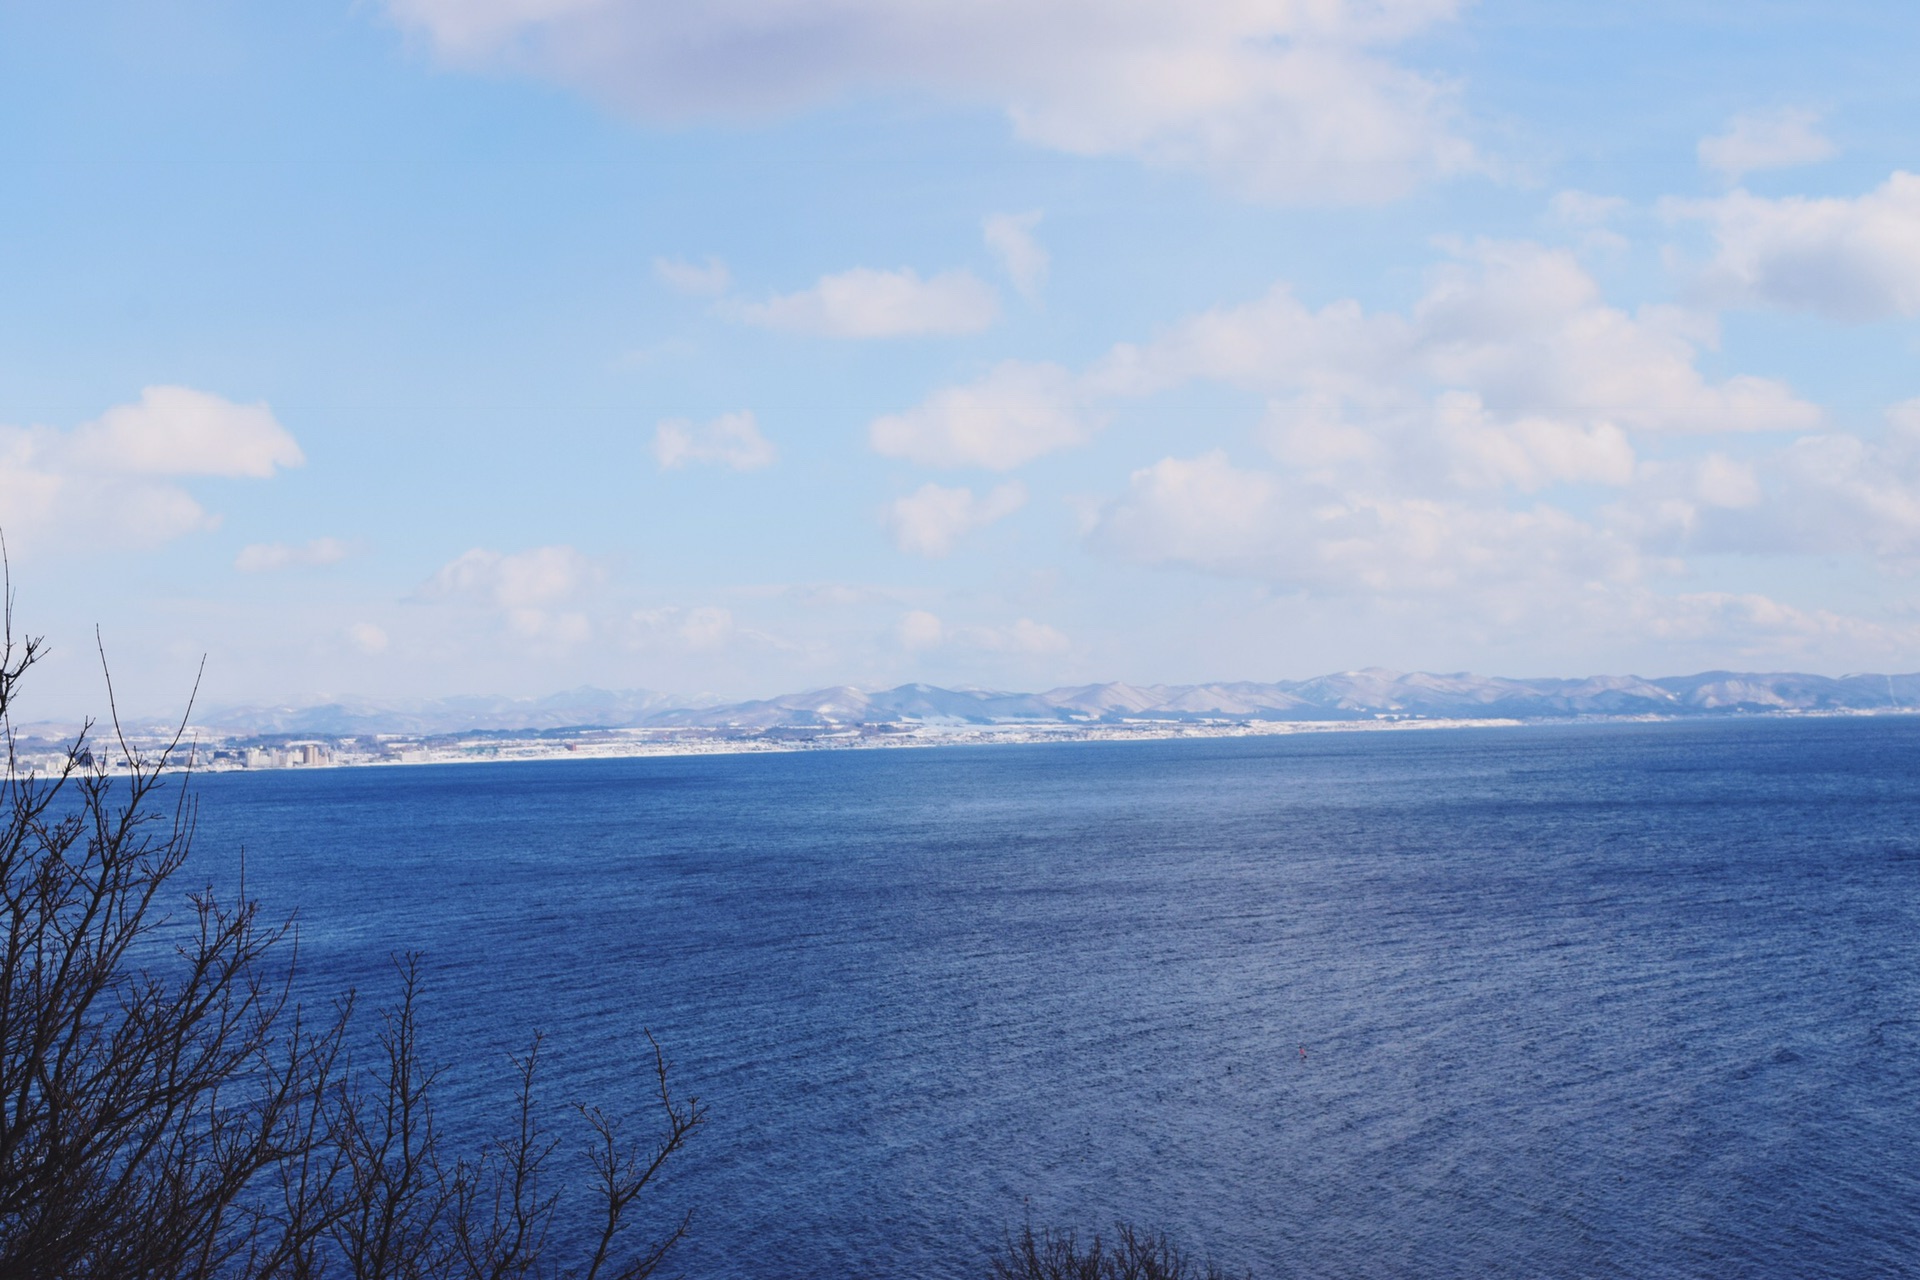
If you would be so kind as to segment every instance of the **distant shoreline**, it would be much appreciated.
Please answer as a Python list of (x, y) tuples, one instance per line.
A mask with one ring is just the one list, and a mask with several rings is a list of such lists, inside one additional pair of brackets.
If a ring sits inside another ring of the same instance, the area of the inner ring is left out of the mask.
[[(600, 760), (954, 747), (1286, 737), (1313, 734), (1716, 722), (1733, 720), (1856, 719), (1917, 715), (1920, 710), (1891, 708), (1746, 711), (1715, 714), (1468, 718), (1420, 717), (1216, 722), (1130, 721), (1100, 724), (910, 725), (897, 724), (829, 726), (805, 730), (761, 731), (622, 729), (510, 732), (491, 730), (413, 738), (398, 735), (308, 739), (267, 747), (239, 743), (218, 734), (182, 742), (193, 747), (193, 770), (204, 774), (576, 760)], [(45, 775), (59, 759), (51, 752), (22, 752), (23, 760)], [(135, 749), (152, 753), (160, 744), (141, 740)]]
[[(824, 739), (976, 736), (978, 741), (1005, 741), (1007, 734), (1085, 737), (1289, 733), (1416, 722), (1430, 726), (1669, 718), (1776, 713), (1879, 713), (1920, 711), (1920, 674), (1820, 676), (1802, 673), (1711, 671), (1672, 677), (1508, 678), (1364, 668), (1298, 681), (1149, 685), (1109, 682), (1029, 692), (907, 684), (885, 689), (843, 685), (735, 703), (683, 699), (642, 689), (608, 690), (587, 686), (538, 698), (471, 696), (389, 702), (344, 698), (302, 705), (200, 707), (191, 722), (214, 751), (286, 752), (299, 746), (386, 760), (406, 751), (516, 741), (555, 753), (577, 754), (582, 744), (620, 742), (622, 754), (636, 754), (635, 743), (701, 744), (680, 753), (711, 750), (715, 742), (754, 742), (731, 750), (785, 749), (791, 745), (877, 745)], [(48, 721), (15, 728), (39, 750), (48, 752), (79, 729), (79, 722)], [(143, 745), (163, 740), (178, 728), (178, 719), (124, 720), (123, 727)]]

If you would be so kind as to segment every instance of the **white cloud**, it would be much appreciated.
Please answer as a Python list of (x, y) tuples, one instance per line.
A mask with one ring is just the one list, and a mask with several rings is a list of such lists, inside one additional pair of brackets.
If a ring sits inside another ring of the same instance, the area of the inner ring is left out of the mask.
[(590, 561), (575, 548), (564, 546), (548, 546), (510, 555), (483, 548), (471, 549), (441, 568), (428, 585), (430, 594), (481, 598), (507, 609), (549, 605), (572, 597), (597, 576)]
[(795, 584), (761, 589), (783, 600), (807, 609), (843, 609), (896, 603), (896, 595), (893, 591), (864, 584), (837, 582), (816, 582)]
[(897, 546), (905, 552), (935, 557), (949, 554), (958, 538), (971, 531), (997, 521), (1022, 507), (1028, 498), (1024, 487), (1016, 482), (998, 487), (981, 496), (966, 488), (948, 488), (928, 483), (910, 495), (894, 500), (887, 509), (885, 519)]
[[(1517, 628), (1545, 635), (1572, 617), (1589, 627), (1612, 611), (1648, 610), (1649, 584), (1681, 568), (1674, 555), (1695, 545), (1759, 545), (1735, 521), (1776, 528), (1785, 520), (1786, 462), (1811, 446), (1776, 441), (1783, 434), (1823, 440), (1823, 415), (1781, 383), (1747, 376), (1711, 380), (1699, 370), (1700, 349), (1715, 337), (1710, 320), (1683, 310), (1613, 308), (1573, 254), (1527, 243), (1463, 246), (1406, 311), (1369, 311), (1351, 301), (1310, 309), (1282, 287), (1248, 303), (1192, 315), (1144, 343), (1120, 345), (1079, 373), (1049, 365), (1005, 365), (974, 384), (937, 391), (913, 411), (873, 423), (874, 448), (927, 465), (1013, 467), (1088, 438), (1101, 410), (1198, 382), (1219, 382), (1267, 397), (1268, 410), (1257, 432), (1277, 466), (1236, 465), (1223, 451), (1168, 457), (1135, 472), (1124, 492), (1090, 507), (1084, 531), (1089, 549), (1130, 562), (1246, 579), (1354, 609), (1407, 607), (1476, 635)], [(928, 487), (928, 547), (968, 519), (973, 492)], [(1887, 510), (1876, 527), (1886, 546), (1902, 537), (1897, 493), (1850, 498), (1859, 509)], [(1685, 440), (1706, 434), (1736, 443), (1710, 453)], [(961, 630), (943, 627), (941, 644), (961, 644)], [(1818, 502), (1794, 499), (1817, 523)]]
[(473, 548), (442, 567), (422, 590), (427, 597), (461, 600), (496, 613), (512, 635), (558, 649), (572, 648), (592, 637), (593, 627), (584, 612), (562, 608), (600, 578), (597, 568), (580, 552), (568, 546), (547, 546), (509, 555), (485, 548)]
[[(1676, 570), (1678, 550), (1755, 551), (1816, 544), (1807, 530), (1832, 529), (1825, 542), (1884, 556), (1920, 542), (1920, 476), (1896, 430), (1878, 450), (1822, 430), (1822, 414), (1778, 383), (1740, 376), (1713, 383), (1698, 372), (1698, 346), (1712, 331), (1687, 312), (1613, 309), (1572, 255), (1531, 245), (1478, 244), (1436, 271), (1424, 296), (1405, 313), (1369, 313), (1349, 302), (1310, 311), (1283, 288), (1251, 303), (1192, 316), (1146, 344), (1118, 347), (1077, 379), (1084, 396), (1146, 396), (1198, 379), (1221, 381), (1273, 396), (1261, 433), (1280, 469), (1238, 467), (1222, 451), (1162, 460), (1135, 473), (1126, 491), (1095, 510), (1086, 534), (1091, 548), (1130, 561), (1246, 578), (1322, 597), (1422, 599), (1445, 613), (1542, 625), (1603, 598), (1624, 609), (1649, 580)], [(1664, 437), (1711, 432), (1738, 438), (1756, 432), (1794, 433), (1798, 439), (1662, 462), (1640, 456)], [(1596, 511), (1528, 496), (1573, 485), (1613, 495)]]
[(976, 333), (987, 328), (998, 318), (998, 297), (993, 289), (966, 270), (947, 271), (924, 280), (912, 269), (892, 271), (858, 268), (821, 278), (812, 289), (737, 306), (734, 313), (745, 322), (768, 328), (818, 336), (862, 339)]
[(1281, 508), (1282, 484), (1273, 475), (1234, 468), (1221, 451), (1190, 459), (1169, 458), (1133, 473), (1127, 493), (1102, 511), (1090, 536), (1095, 545), (1136, 561), (1151, 564), (1177, 563), (1210, 570), (1258, 571), (1257, 560), (1272, 553), (1288, 513)]
[(1549, 201), (1549, 215), (1552, 221), (1578, 233), (1580, 247), (1586, 251), (1618, 255), (1630, 247), (1626, 237), (1607, 226), (1614, 218), (1628, 208), (1628, 202), (1622, 198), (1603, 196), (1575, 190), (1562, 190)]
[(1497, 414), (1507, 417), (1538, 415), (1587, 424), (1610, 422), (1629, 429), (1659, 432), (1721, 432), (1807, 428), (1818, 420), (1818, 411), (1777, 382), (1743, 375), (1712, 385), (1697, 371), (1695, 345), (1660, 314), (1634, 316), (1604, 304), (1593, 281), (1570, 255), (1523, 245), (1490, 245), (1479, 248), (1470, 260), (1447, 267), (1414, 314), (1418, 362), (1436, 383), (1476, 390)]
[(1722, 175), (1730, 183), (1753, 171), (1795, 166), (1824, 160), (1837, 153), (1834, 144), (1817, 130), (1821, 113), (1801, 108), (1783, 108), (1772, 112), (1736, 115), (1729, 123), (1726, 133), (1702, 138), (1696, 148), (1701, 165)]
[(1892, 407), (1886, 429), (1878, 441), (1838, 432), (1801, 436), (1784, 448), (1748, 463), (1714, 457), (1649, 478), (1647, 499), (1636, 514), (1654, 532), (1666, 534), (1688, 550), (1739, 554), (1864, 555), (1908, 569), (1920, 567), (1920, 400)]
[(1197, 379), (1217, 380), (1259, 391), (1311, 395), (1364, 410), (1381, 420), (1412, 417), (1426, 424), (1452, 393), (1471, 394), (1500, 423), (1542, 418), (1588, 432), (1607, 423), (1626, 431), (1707, 432), (1805, 429), (1819, 423), (1819, 412), (1776, 381), (1742, 376), (1710, 384), (1695, 367), (1698, 335), (1681, 315), (1649, 309), (1635, 316), (1604, 304), (1596, 283), (1571, 253), (1527, 243), (1474, 244), (1435, 271), (1429, 288), (1408, 314), (1367, 313), (1354, 302), (1339, 302), (1312, 312), (1282, 285), (1254, 303), (1202, 313), (1178, 324), (1151, 344), (1119, 346), (1084, 377), (1087, 390), (1112, 395), (1146, 395)]
[(1733, 510), (1747, 509), (1759, 505), (1763, 495), (1754, 466), (1716, 452), (1708, 455), (1697, 463), (1696, 491), (1701, 502), (1707, 506)]
[(1006, 361), (972, 384), (938, 390), (920, 405), (904, 413), (880, 417), (871, 423), (868, 434), (873, 448), (882, 455), (940, 467), (975, 466), (1004, 471), (1090, 439), (1096, 423), (1085, 408), (1075, 378), (1061, 366)]
[(723, 415), (710, 422), (697, 425), (685, 419), (665, 420), (657, 424), (652, 447), (658, 465), (663, 469), (675, 469), (691, 464), (712, 464), (723, 465), (737, 471), (763, 468), (772, 464), (778, 456), (775, 447), (760, 434), (754, 413), (747, 411)]
[(1716, 241), (1715, 252), (1698, 281), (1707, 297), (1726, 304), (1761, 304), (1822, 314), (1841, 321), (1860, 322), (1920, 314), (1920, 175), (1897, 171), (1882, 186), (1857, 198), (1764, 198), (1739, 190), (1714, 200), (1670, 201), (1663, 206), (1670, 215), (1707, 222)]
[(1549, 212), (1554, 219), (1569, 225), (1581, 227), (1601, 226), (1626, 209), (1629, 203), (1623, 198), (1604, 196), (1567, 188), (1557, 193), (1549, 202)]
[(1340, 491), (1274, 473), (1236, 468), (1218, 451), (1189, 459), (1169, 458), (1134, 473), (1127, 492), (1103, 509), (1089, 539), (1096, 548), (1140, 563), (1183, 566), (1325, 593), (1451, 593), (1467, 588), (1578, 589), (1582, 584), (1630, 581), (1639, 573), (1638, 558), (1629, 543), (1546, 504), (1519, 511), (1487, 504)]
[(339, 539), (324, 537), (300, 544), (273, 543), (248, 545), (237, 554), (234, 567), (241, 572), (267, 572), (296, 567), (310, 567), (330, 565), (343, 560), (350, 553), (347, 544)]
[(902, 615), (895, 628), (895, 636), (901, 647), (913, 653), (948, 647), (1019, 656), (1043, 656), (1068, 652), (1072, 647), (1069, 638), (1055, 627), (1023, 617), (1005, 626), (973, 625), (950, 627), (936, 615), (923, 610), (913, 610)]
[(718, 297), (726, 292), (731, 282), (731, 271), (721, 259), (711, 256), (703, 263), (692, 263), (684, 260), (662, 257), (655, 259), (653, 265), (658, 277), (676, 291), (693, 296)]
[(1065, 634), (1053, 626), (1023, 618), (1005, 626), (975, 626), (953, 629), (949, 634), (949, 641), (960, 646), (996, 653), (1037, 656), (1063, 653), (1071, 650), (1071, 642)]
[(1822, 421), (1820, 411), (1777, 381), (1743, 375), (1712, 383), (1697, 368), (1698, 350), (1712, 328), (1690, 313), (1651, 307), (1633, 315), (1605, 303), (1594, 280), (1571, 253), (1526, 243), (1485, 243), (1467, 247), (1435, 271), (1427, 291), (1407, 313), (1368, 312), (1351, 300), (1309, 310), (1284, 285), (1251, 302), (1192, 315), (1145, 344), (1120, 344), (1080, 375), (1052, 364), (1003, 363), (974, 383), (937, 390), (911, 411), (874, 420), (869, 437), (877, 452), (933, 466), (981, 466), (1005, 471), (1091, 438), (1105, 403), (1151, 396), (1196, 381), (1219, 381), (1274, 397), (1268, 435), (1280, 457), (1301, 466), (1345, 465), (1371, 459), (1413, 484), (1454, 488), (1510, 484), (1529, 491), (1560, 483), (1623, 484), (1633, 473), (1632, 435), (1812, 430)]
[(387, 0), (402, 24), (425, 32), (442, 58), (461, 65), (503, 67), (577, 86), (647, 120), (674, 121), (789, 110), (865, 92), (903, 91), (995, 105), (1006, 111), (1019, 137), (1037, 145), (1084, 155), (1128, 154), (1156, 164), (1201, 171), (1250, 196), (1281, 202), (1326, 203), (1391, 199), (1423, 179), (1473, 166), (1473, 150), (1453, 132), (1451, 86), (1394, 64), (1385, 50), (1455, 15), (1458, 0), (1192, 0), (1184, 4), (1114, 4), (1096, 0), (934, 0), (905, 6), (890, 0), (845, 0), (828, 7), (759, 0), (676, 6), (660, 0)]
[(945, 641), (945, 628), (941, 619), (933, 613), (922, 610), (914, 610), (902, 615), (896, 629), (898, 639), (902, 647), (912, 651), (920, 651), (938, 647)]
[(545, 647), (562, 651), (577, 647), (592, 638), (593, 626), (586, 614), (578, 611), (553, 611), (537, 609), (516, 609), (507, 612), (505, 619), (509, 631), (522, 640), (538, 642)]
[[(1893, 559), (1920, 550), (1920, 443), (1909, 449), (1896, 429), (1878, 446), (1830, 431), (1820, 410), (1778, 381), (1748, 376), (1707, 378), (1700, 353), (1718, 337), (1711, 316), (1678, 308), (1614, 308), (1573, 253), (1532, 244), (1484, 243), (1458, 247), (1405, 311), (1370, 311), (1349, 300), (1311, 309), (1282, 287), (1250, 302), (1189, 316), (1144, 343), (1119, 345), (1078, 373), (1053, 365), (1006, 364), (972, 384), (937, 391), (911, 412), (875, 421), (870, 432), (877, 451), (929, 465), (1010, 468), (1089, 438), (1103, 411), (1198, 382), (1219, 382), (1268, 398), (1257, 434), (1277, 466), (1242, 466), (1221, 451), (1168, 457), (1135, 472), (1124, 493), (1088, 505), (1083, 529), (1090, 549), (1124, 560), (1246, 579), (1352, 608), (1415, 609), (1483, 635), (1511, 626), (1546, 635), (1568, 618), (1592, 626), (1611, 609), (1654, 617), (1655, 583), (1685, 569), (1680, 553), (1827, 546)], [(966, 524), (973, 491), (927, 487), (925, 546), (943, 547), (943, 529)], [(946, 626), (942, 643), (959, 644), (959, 630)]]
[(1530, 493), (1558, 483), (1622, 486), (1632, 481), (1637, 457), (1625, 433), (1613, 422), (1575, 423), (1542, 416), (1526, 416), (1502, 422), (1488, 411), (1478, 394), (1448, 391), (1435, 399), (1436, 446), (1452, 460), (1447, 479), (1464, 488), (1511, 488)]
[(68, 432), (45, 426), (0, 426), (0, 522), (16, 551), (54, 542), (68, 547), (153, 546), (184, 534), (214, 528), (219, 523), (177, 481), (189, 477), (268, 478), (279, 468), (300, 466), (305, 460), (298, 446), (264, 404), (242, 405), (183, 386), (146, 387), (138, 403), (118, 406)]
[(151, 475), (189, 475), (261, 478), (271, 477), (277, 468), (298, 467), (305, 461), (300, 449), (264, 404), (238, 405), (211, 394), (177, 386), (155, 386), (144, 389), (139, 404), (116, 406), (95, 420), (74, 429), (69, 444), (75, 464), (92, 469)]
[(988, 217), (983, 224), (983, 239), (996, 256), (1017, 290), (1029, 300), (1037, 299), (1047, 279), (1051, 258), (1032, 234), (1043, 216), (1040, 211), (1016, 215), (1002, 214)]
[(721, 648), (735, 637), (737, 629), (731, 610), (716, 606), (668, 607), (636, 611), (627, 619), (626, 636), (630, 647), (642, 649), (667, 648), (680, 652), (699, 652)]
[[(1575, 634), (1618, 646), (1654, 640), (1721, 645), (1722, 662), (1740, 653), (1787, 655), (1833, 646), (1854, 653), (1898, 654), (1900, 635), (1920, 640), (1920, 627), (1897, 632), (1865, 620), (1803, 609), (1751, 594), (1663, 593), (1659, 584), (1685, 580), (1685, 555), (1862, 557), (1902, 572), (1920, 571), (1920, 400), (1890, 410), (1888, 429), (1877, 441), (1831, 430), (1746, 450), (1744, 458), (1717, 451), (1665, 460), (1634, 461), (1613, 477), (1614, 499), (1583, 513), (1550, 502), (1514, 500), (1526, 487), (1517, 473), (1484, 477), (1484, 487), (1417, 484), (1380, 451), (1345, 444), (1276, 471), (1235, 465), (1222, 451), (1165, 459), (1135, 472), (1126, 490), (1093, 510), (1085, 531), (1090, 549), (1130, 562), (1251, 580), (1320, 600), (1345, 600), (1497, 639)], [(1598, 466), (1616, 466), (1601, 447)]]
[(379, 654), (389, 647), (389, 637), (385, 630), (374, 624), (362, 621), (347, 628), (347, 640), (358, 650), (369, 655)]
[(1818, 661), (1837, 647), (1856, 654), (1872, 653), (1882, 661), (1905, 662), (1920, 642), (1920, 627), (1891, 625), (1827, 610), (1800, 608), (1759, 593), (1693, 592), (1672, 596), (1638, 595), (1619, 611), (1613, 622), (1663, 644), (1687, 644), (1707, 649), (1723, 662), (1765, 663), (1775, 667), (1795, 662)]

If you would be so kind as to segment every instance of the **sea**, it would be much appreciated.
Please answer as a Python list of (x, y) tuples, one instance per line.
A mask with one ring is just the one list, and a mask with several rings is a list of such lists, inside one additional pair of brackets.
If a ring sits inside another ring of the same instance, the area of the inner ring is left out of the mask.
[(643, 1229), (694, 1214), (669, 1271), (719, 1280), (986, 1277), (993, 1247), (1027, 1224), (1093, 1235), (1125, 1222), (1165, 1232), (1191, 1254), (1257, 1277), (1863, 1277), (1920, 1275), (1920, 717), (1752, 719), (270, 772), (203, 776), (192, 876), (234, 882), (295, 923), (302, 989), (316, 1003), (353, 988), (369, 1013), (394, 996), (394, 955), (423, 955), (422, 1033), (451, 1150), (506, 1116), (514, 1055), (542, 1035), (541, 1097), (558, 1110), (571, 1100), (631, 1113), (646, 1134), (655, 1036), (677, 1091), (698, 1096), (710, 1119), (642, 1205)]

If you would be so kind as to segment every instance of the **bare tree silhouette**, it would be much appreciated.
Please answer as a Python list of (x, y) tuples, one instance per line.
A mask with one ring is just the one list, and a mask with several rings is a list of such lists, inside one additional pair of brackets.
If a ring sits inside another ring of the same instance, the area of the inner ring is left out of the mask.
[(1120, 1222), (1110, 1242), (1096, 1233), (1084, 1247), (1073, 1232), (1046, 1229), (1037, 1235), (1029, 1224), (1015, 1237), (1009, 1237), (989, 1258), (993, 1280), (1230, 1280), (1227, 1274), (1211, 1263), (1201, 1264), (1185, 1253), (1164, 1233), (1142, 1230)]
[(570, 1109), (582, 1135), (578, 1175), (559, 1177), (553, 1159), (564, 1143), (548, 1129), (536, 1093), (540, 1038), (514, 1064), (520, 1084), (507, 1133), (468, 1159), (449, 1156), (432, 1106), (437, 1075), (419, 1044), (419, 956), (398, 957), (399, 1003), (381, 1013), (373, 1061), (356, 1063), (350, 1050), (358, 1002), (348, 992), (317, 1017), (294, 998), (298, 950), (288, 922), (267, 919), (242, 880), (231, 896), (176, 888), (196, 831), (185, 720), (164, 747), (143, 754), (128, 742), (115, 711), (105, 751), (93, 745), (90, 721), (49, 775), (37, 776), (19, 761), (10, 711), (20, 682), (45, 651), (41, 638), (15, 638), (11, 583), (6, 584), (0, 644), (0, 719), (7, 755), (0, 791), (0, 884), (7, 914), (0, 963), (0, 1275), (27, 1280), (318, 1280), (333, 1276), (364, 1280), (646, 1280), (688, 1229), (685, 1216), (632, 1243), (636, 1202), (706, 1118), (698, 1099), (670, 1093), (667, 1062), (650, 1035), (653, 1123), (643, 1136), (596, 1106)]

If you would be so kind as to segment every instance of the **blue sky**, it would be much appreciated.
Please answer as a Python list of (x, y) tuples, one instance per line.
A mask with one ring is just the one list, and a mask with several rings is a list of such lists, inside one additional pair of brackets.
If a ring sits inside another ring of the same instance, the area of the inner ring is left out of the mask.
[(583, 683), (744, 697), (842, 682), (1007, 685), (1291, 678), (1364, 665), (1531, 675), (1711, 669), (1910, 670), (1920, 666), (1919, 159), (1920, 12), (1889, 4), (1455, 4), (1445, 0), (1257, 0), (648, 4), (639, 0), (288, 0), (278, 3), (0, 4), (0, 507), (23, 623), (55, 646), (28, 715), (99, 706), (95, 624), (134, 709), (177, 704), (203, 653), (213, 702), (548, 692)]

